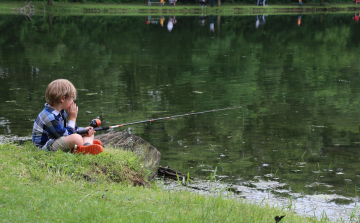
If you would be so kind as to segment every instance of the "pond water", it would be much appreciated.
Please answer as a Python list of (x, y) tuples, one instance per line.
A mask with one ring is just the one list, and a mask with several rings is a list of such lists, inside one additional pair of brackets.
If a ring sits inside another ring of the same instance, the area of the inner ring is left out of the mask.
[(348, 219), (351, 213), (355, 214), (360, 180), (360, 121), (359, 117), (360, 101), (360, 24), (353, 19), (354, 14), (318, 15), (268, 15), (232, 17), (206, 15), (197, 17), (175, 16), (107, 16), (34, 16), (31, 20), (21, 15), (0, 15), (0, 95), (0, 139), (26, 138), (30, 136), (34, 119), (44, 106), (44, 95), (47, 84), (57, 78), (66, 78), (73, 82), (78, 91), (77, 103), (79, 107), (78, 126), (86, 126), (94, 118), (102, 119), (103, 126), (113, 125), (188, 113), (239, 106), (240, 108), (135, 125), (116, 129), (138, 135), (157, 148), (162, 153), (161, 164), (205, 181), (216, 170), (216, 178), (231, 185), (237, 193), (251, 199), (262, 200), (269, 196), (279, 199), (292, 199), (293, 204), (306, 207), (301, 213), (314, 214), (318, 217), (325, 214), (332, 219)]

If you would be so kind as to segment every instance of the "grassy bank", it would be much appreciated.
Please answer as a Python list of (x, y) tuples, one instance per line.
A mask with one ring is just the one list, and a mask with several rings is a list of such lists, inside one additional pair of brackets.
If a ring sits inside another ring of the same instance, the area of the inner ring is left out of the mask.
[[(281, 222), (320, 222), (315, 219), (302, 217), (290, 212), (266, 206), (261, 207), (242, 200), (229, 199), (219, 196), (206, 196), (185, 192), (172, 192), (158, 188), (156, 182), (142, 184), (148, 186), (135, 186), (145, 179), (147, 173), (141, 169), (136, 157), (131, 153), (113, 149), (107, 149), (101, 154), (97, 156), (85, 155), (76, 155), (60, 152), (46, 152), (38, 151), (32, 145), (28, 144), (21, 147), (11, 144), (0, 145), (0, 222), (128, 222), (275, 222), (274, 217), (280, 215), (287, 215)], [(321, 221), (326, 223), (326, 218)]]
[[(59, 15), (199, 15), (204, 14), (211, 15), (245, 15), (268, 14), (291, 14), (330, 13), (347, 13), (360, 12), (360, 5), (356, 5), (352, 3), (336, 4), (326, 4), (325, 6), (321, 6), (318, 4), (305, 4), (300, 8), (297, 3), (282, 5), (267, 5), (266, 7), (253, 5), (235, 5), (225, 4), (220, 7), (200, 7), (197, 5), (183, 5), (179, 4), (175, 7), (171, 7), (166, 5), (162, 6), (149, 6), (145, 4), (141, 5), (115, 4), (92, 4), (70, 3), (57, 3), (55, 2), (53, 6), (47, 6), (46, 3), (38, 2), (31, 3), (35, 6), (35, 14), (40, 15), (46, 14)], [(24, 3), (0, 3), (0, 13), (5, 14), (19, 12), (19, 9), (24, 6)]]

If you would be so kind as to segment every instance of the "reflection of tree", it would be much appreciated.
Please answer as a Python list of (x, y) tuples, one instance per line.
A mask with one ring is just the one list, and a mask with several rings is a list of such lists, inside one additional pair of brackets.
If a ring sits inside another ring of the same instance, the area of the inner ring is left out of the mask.
[[(346, 96), (350, 92), (334, 92), (333, 80), (351, 79), (351, 74), (346, 72), (346, 67), (358, 67), (355, 53), (358, 49), (355, 37), (359, 33), (344, 22), (346, 18), (339, 16), (327, 16), (322, 25), (317, 24), (318, 17), (306, 17), (307, 23), (302, 23), (304, 29), (299, 30), (291, 17), (269, 17), (267, 26), (261, 31), (253, 29), (253, 17), (225, 17), (221, 19), (221, 31), (216, 38), (209, 38), (209, 33), (192, 27), (191, 18), (181, 18), (183, 22), (178, 24), (180, 30), (191, 29), (194, 33), (180, 32), (169, 41), (164, 40), (161, 29), (150, 32), (150, 28), (130, 29), (134, 26), (141, 27), (142, 20), (129, 17), (54, 17), (46, 21), (33, 19), (27, 23), (21, 23), (20, 27), (7, 29), (8, 35), (0, 37), (1, 51), (7, 53), (6, 45), (13, 45), (25, 53), (23, 58), (12, 59), (14, 54), (1, 58), (1, 64), (7, 64), (3, 69), (14, 67), (18, 70), (25, 70), (35, 83), (46, 73), (52, 76), (47, 76), (39, 82), (47, 82), (56, 77), (73, 77), (76, 87), (90, 89), (91, 92), (80, 92), (86, 99), (86, 93), (102, 91), (102, 95), (113, 99), (112, 103), (103, 106), (115, 106), (122, 111), (122, 119), (130, 120), (144, 120), (153, 113), (133, 113), (129, 111), (153, 111), (171, 106), (176, 111), (183, 113), (193, 110), (203, 110), (204, 104), (182, 106), (182, 95), (173, 95), (173, 91), (185, 92), (187, 99), (194, 101), (211, 101), (219, 107), (231, 106), (238, 102), (250, 108), (249, 120), (263, 123), (267, 121), (259, 114), (268, 113), (279, 113), (273, 106), (286, 94), (293, 96), (285, 101), (290, 104), (289, 111), (301, 103), (304, 114), (314, 114), (331, 111), (334, 107), (343, 115), (357, 107), (356, 98), (349, 100), (331, 100), (336, 95), (341, 98)], [(352, 122), (347, 127), (342, 124), (340, 119), (334, 118), (337, 128), (347, 128), (350, 132), (354, 127)], [(83, 105), (85, 110), (90, 110), (94, 113), (103, 113), (101, 108)], [(284, 115), (285, 119), (294, 126), (298, 126), (293, 117)], [(327, 64), (333, 72), (318, 69), (319, 64)], [(149, 87), (154, 85), (151, 96), (160, 100), (149, 101)], [(17, 81), (24, 82), (14, 75), (9, 82), (16, 86)], [(280, 70), (269, 69), (270, 64), (282, 64)], [(244, 83), (239, 88), (239, 83), (229, 81), (239, 79)], [(349, 90), (356, 91), (355, 84), (351, 82)], [(40, 89), (36, 97), (31, 93), (32, 98), (38, 98), (43, 94)], [(321, 104), (323, 99), (330, 100), (326, 104), (327, 109)], [(313, 91), (303, 92), (299, 89), (315, 88)], [(0, 26), (8, 27), (6, 20), (2, 20)], [(297, 129), (301, 132), (305, 132), (304, 126), (300, 125)], [(41, 69), (31, 74), (30, 69)], [(206, 52), (193, 50), (206, 48)], [(123, 100), (129, 101), (128, 105), (123, 105)], [(217, 95), (229, 95), (225, 99)], [(88, 121), (87, 117), (83, 117), (85, 125)], [(183, 65), (182, 69), (176, 68), (178, 64)], [(290, 27), (284, 31), (284, 24)], [(92, 80), (97, 80), (95, 87)], [(316, 88), (323, 89), (320, 93)], [(113, 114), (107, 114), (114, 119)], [(149, 37), (144, 40), (143, 35)], [(152, 56), (155, 51), (157, 56)], [(105, 85), (110, 87), (100, 88)]]
[(20, 8), (16, 8), (15, 11), (16, 12), (20, 13), (26, 16), (25, 17), (25, 18), (31, 20), (31, 17), (34, 16), (35, 10), (35, 9), (34, 5), (31, 4), (31, 0), (27, 5), (25, 1), (25, 6), (24, 6)]
[(52, 18), (53, 16), (52, 15), (48, 15), (48, 19), (49, 29), (50, 33), (52, 30)]

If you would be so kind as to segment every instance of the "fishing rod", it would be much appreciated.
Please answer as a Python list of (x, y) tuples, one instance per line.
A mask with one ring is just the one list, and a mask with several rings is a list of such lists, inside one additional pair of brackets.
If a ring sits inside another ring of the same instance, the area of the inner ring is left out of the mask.
[[(161, 120), (169, 119), (186, 116), (195, 115), (200, 114), (227, 110), (240, 108), (243, 106), (240, 106), (236, 107), (232, 107), (221, 109), (216, 109), (205, 111), (193, 113), (186, 113), (186, 114), (170, 116), (161, 118), (151, 119), (141, 121), (130, 123), (123, 124), (119, 125), (102, 127), (98, 127), (101, 125), (101, 121), (98, 119), (93, 119), (90, 123), (89, 125), (93, 127), (95, 131), (107, 130), (110, 129), (120, 127), (137, 124), (151, 122)], [(90, 130), (88, 129), (84, 129), (76, 132), (79, 134), (85, 134)]]

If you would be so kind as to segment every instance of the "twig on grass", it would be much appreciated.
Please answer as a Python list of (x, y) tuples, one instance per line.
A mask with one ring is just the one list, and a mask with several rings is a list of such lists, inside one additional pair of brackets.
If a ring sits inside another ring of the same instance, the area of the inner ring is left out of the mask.
[[(93, 195), (90, 194), (92, 193), (88, 194), (84, 197), (84, 198), (80, 200), (80, 202), (85, 198), (88, 196), (94, 197), (100, 199), (105, 200), (110, 202), (114, 202), (110, 200), (105, 198), (106, 197), (100, 197)], [(74, 192), (81, 193), (85, 194), (85, 192), (76, 191)]]
[(87, 196), (92, 195), (90, 193), (88, 194), (83, 198), (78, 202), (80, 202), (86, 198)]
[(6, 190), (11, 190), (8, 188), (0, 185), (0, 187)]

